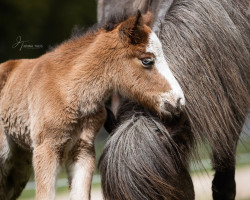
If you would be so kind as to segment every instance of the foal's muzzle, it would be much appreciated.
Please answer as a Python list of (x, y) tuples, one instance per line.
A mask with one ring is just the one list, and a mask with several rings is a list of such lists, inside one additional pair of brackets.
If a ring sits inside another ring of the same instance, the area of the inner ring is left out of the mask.
[(183, 99), (182, 98), (178, 98), (176, 102), (177, 103), (172, 104), (174, 103), (167, 102), (169, 101), (164, 102), (164, 109), (165, 111), (177, 116), (180, 115), (181, 112), (183, 111), (184, 107)]
[(183, 92), (174, 92), (172, 89), (171, 91), (164, 93), (161, 96), (161, 101), (160, 108), (163, 115), (173, 115), (178, 116), (183, 111), (185, 104), (185, 100)]

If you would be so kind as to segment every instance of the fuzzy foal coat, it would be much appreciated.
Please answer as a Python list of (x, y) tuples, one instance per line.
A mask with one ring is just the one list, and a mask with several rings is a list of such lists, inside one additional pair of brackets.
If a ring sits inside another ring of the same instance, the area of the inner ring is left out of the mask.
[[(83, 40), (76, 43), (70, 41), (55, 50), (44, 55), (37, 59), (9, 61), (0, 65), (1, 73), (1, 128), (0, 133), (2, 142), (6, 141), (6, 145), (2, 145), (1, 148), (6, 148), (4, 154), (1, 158), (0, 162), (2, 167), (10, 169), (1, 169), (0, 179), (1, 177), (0, 199), (13, 199), (19, 195), (26, 183), (30, 175), (30, 170), (26, 173), (26, 167), (28, 164), (19, 166), (11, 160), (27, 160), (31, 164), (31, 158), (27, 158), (27, 153), (16, 154), (14, 149), (25, 149), (31, 157), (31, 151), (33, 151), (33, 163), (35, 174), (37, 189), (37, 199), (53, 199), (56, 174), (60, 164), (66, 161), (69, 168), (71, 164), (77, 160), (87, 163), (86, 168), (89, 168), (90, 174), (85, 176), (91, 176), (94, 166), (94, 146), (93, 142), (96, 134), (103, 123), (105, 119), (105, 111), (103, 108), (103, 101), (109, 91), (108, 83), (96, 78), (96, 71), (94, 63), (92, 70), (89, 70), (85, 73), (81, 73), (78, 55), (87, 50), (79, 46), (87, 46), (89, 40), (91, 40), (91, 35)], [(16, 171), (18, 166), (21, 170), (13, 177), (12, 171)], [(85, 58), (83, 63), (86, 65), (92, 61)], [(91, 179), (86, 178), (86, 183), (91, 184)], [(81, 79), (85, 79), (84, 84), (81, 84)], [(89, 98), (79, 98), (85, 95)], [(85, 157), (80, 159), (80, 155), (85, 155)], [(76, 49), (72, 54), (71, 48)], [(20, 176), (25, 180), (18, 180)], [(9, 176), (13, 179), (10, 183)], [(83, 130), (85, 134), (81, 134)], [(50, 196), (46, 196), (49, 192)]]
[(70, 199), (89, 199), (90, 188), (95, 162), (94, 141), (95, 137), (106, 118), (106, 111), (104, 107), (104, 102), (114, 89), (152, 109), (159, 111), (160, 107), (165, 99), (160, 96), (171, 89), (167, 80), (159, 73), (155, 67), (150, 70), (145, 69), (142, 65), (141, 59), (149, 57), (153, 54), (146, 51), (146, 46), (149, 42), (149, 36), (152, 30), (144, 23), (149, 23), (147, 15), (143, 16), (138, 12), (137, 16), (129, 18), (121, 23), (100, 28), (92, 33), (88, 33), (82, 37), (76, 37), (64, 43), (53, 50), (35, 59), (11, 60), (0, 65), (0, 114), (1, 118), (0, 125), (0, 199), (14, 199), (18, 197), (27, 182), (31, 172), (31, 158), (33, 152), (33, 165), (35, 173), (36, 187), (36, 198), (40, 200), (54, 199), (55, 193), (56, 176), (61, 164), (66, 163), (71, 191)]

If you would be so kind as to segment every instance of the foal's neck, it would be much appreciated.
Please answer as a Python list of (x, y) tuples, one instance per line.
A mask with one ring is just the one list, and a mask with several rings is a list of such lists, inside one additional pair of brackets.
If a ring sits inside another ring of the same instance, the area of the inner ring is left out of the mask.
[(66, 80), (67, 95), (74, 98), (74, 100), (70, 99), (70, 101), (76, 101), (78, 105), (83, 112), (89, 113), (103, 105), (104, 101), (110, 96), (113, 89), (112, 80), (111, 76), (108, 69), (112, 65), (112, 61), (107, 62), (108, 58), (103, 51), (106, 47), (104, 42), (102, 41), (101, 30), (94, 34), (89, 34), (83, 37), (71, 40), (63, 44), (57, 48), (54, 52), (60, 54), (59, 58), (69, 70), (65, 76)]

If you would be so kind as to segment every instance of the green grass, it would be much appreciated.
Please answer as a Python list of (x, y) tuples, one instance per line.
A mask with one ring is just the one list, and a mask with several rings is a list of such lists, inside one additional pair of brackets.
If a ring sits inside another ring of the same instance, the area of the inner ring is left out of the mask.
[[(21, 195), (18, 199), (19, 200), (27, 200), (34, 199), (35, 197), (35, 190), (24, 190)], [(56, 192), (57, 196), (58, 194), (62, 194), (69, 193), (69, 188), (67, 187), (59, 187), (61, 188), (57, 188)], [(99, 189), (101, 188), (101, 184), (99, 183), (95, 183), (97, 184), (92, 184), (92, 189)]]
[(18, 199), (20, 200), (33, 199), (35, 198), (35, 190), (24, 190), (21, 195)]
[(243, 140), (239, 141), (237, 148), (237, 154), (246, 153), (250, 153), (250, 139), (246, 139), (248, 140)]

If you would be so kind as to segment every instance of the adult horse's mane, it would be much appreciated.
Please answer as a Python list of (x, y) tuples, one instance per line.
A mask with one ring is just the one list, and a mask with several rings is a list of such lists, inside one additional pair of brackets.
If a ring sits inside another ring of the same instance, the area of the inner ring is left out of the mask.
[(166, 15), (164, 21), (162, 21), (160, 37), (163, 43), (164, 50), (167, 60), (184, 91), (187, 103), (185, 110), (190, 121), (191, 128), (197, 141), (200, 139), (207, 139), (213, 150), (218, 152), (219, 159), (230, 156), (234, 151), (234, 147), (242, 128), (249, 107), (250, 71), (249, 40), (250, 30), (248, 18), (242, 10), (244, 8), (239, 1), (206, 1), (202, 0), (190, 1), (177, 0)]
[[(139, 200), (146, 199), (150, 200), (159, 199), (165, 200), (184, 199), (193, 199), (194, 197), (192, 182), (187, 170), (187, 165), (189, 157), (188, 153), (191, 151), (193, 139), (186, 118), (182, 116), (182, 121), (174, 121), (163, 124), (161, 120), (155, 115), (144, 108), (133, 102), (125, 101), (121, 103), (118, 115), (117, 123), (117, 127), (111, 138), (107, 143), (99, 163), (102, 176), (102, 183), (105, 199), (130, 200), (134, 199)], [(178, 181), (181, 176), (183, 181)]]

